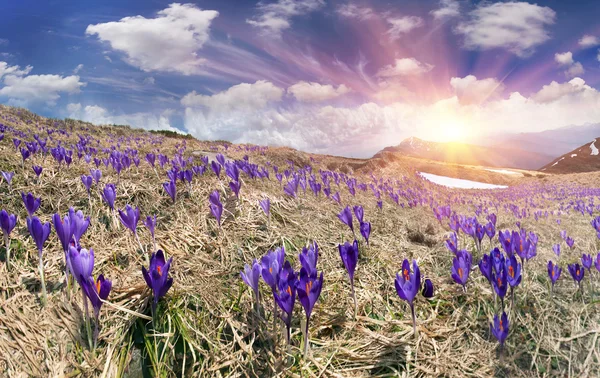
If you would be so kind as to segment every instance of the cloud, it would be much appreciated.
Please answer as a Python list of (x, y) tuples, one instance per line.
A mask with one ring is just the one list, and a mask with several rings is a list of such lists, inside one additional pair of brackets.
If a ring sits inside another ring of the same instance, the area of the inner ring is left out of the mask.
[(535, 102), (542, 103), (550, 103), (567, 96), (581, 94), (585, 92), (591, 93), (596, 91), (588, 85), (586, 85), (584, 80), (580, 78), (574, 78), (568, 82), (561, 84), (553, 80), (550, 84), (543, 86), (541, 90), (534, 94), (532, 98)]
[(1, 61), (0, 62), (0, 79), (5, 75), (23, 76), (29, 74), (33, 67), (31, 66), (27, 66), (22, 70), (21, 71), (20, 66), (9, 66), (7, 62)]
[(151, 77), (148, 77), (143, 80), (143, 84), (150, 85), (154, 85), (155, 83), (155, 78), (150, 76)]
[(7, 39), (0, 38), (0, 46), (7, 45), (9, 44), (9, 40)]
[(598, 37), (590, 35), (584, 35), (578, 42), (579, 45), (584, 48), (594, 47), (600, 45), (600, 40)]
[(97, 105), (88, 105), (84, 107), (79, 103), (69, 103), (66, 108), (68, 118), (77, 119), (99, 125), (113, 124), (122, 125), (128, 125), (135, 128), (150, 130), (164, 130), (182, 133), (181, 130), (171, 126), (169, 118), (174, 110), (167, 109), (158, 114), (144, 112), (116, 115), (112, 114), (106, 109)]
[(185, 4), (173, 3), (167, 8), (158, 12), (156, 18), (146, 18), (142, 16), (125, 17), (118, 21), (87, 26), (86, 35), (96, 35), (100, 40), (109, 44), (112, 49), (125, 54), (125, 61), (129, 64), (147, 72), (154, 71), (175, 72), (187, 75), (191, 75), (198, 72), (204, 61), (197, 53), (209, 39), (210, 24), (219, 13), (213, 10), (203, 10), (192, 4)]
[(363, 21), (375, 17), (375, 14), (371, 8), (358, 6), (354, 4), (343, 4), (336, 9), (336, 11), (340, 16), (348, 18), (352, 18), (357, 19)]
[(294, 96), (298, 101), (305, 102), (316, 102), (329, 100), (340, 96), (350, 92), (350, 89), (343, 84), (339, 85), (336, 89), (333, 85), (324, 85), (313, 82), (301, 81), (287, 88), (287, 92)]
[(523, 2), (493, 3), (484, 2), (470, 13), (468, 20), (460, 23), (455, 30), (456, 33), (464, 35), (464, 48), (471, 50), (485, 50), (497, 48), (504, 48), (520, 57), (531, 55), (535, 47), (549, 40), (550, 36), (546, 28), (555, 22), (556, 14), (551, 8)]
[(461, 104), (480, 104), (500, 94), (504, 89), (504, 85), (493, 78), (488, 78), (480, 80), (474, 75), (469, 75), (463, 78), (455, 77), (451, 78), (450, 83), (456, 94), (458, 99)]
[(265, 35), (279, 37), (283, 31), (291, 27), (291, 18), (303, 15), (310, 13), (319, 9), (325, 5), (325, 0), (279, 0), (273, 3), (267, 3), (260, 1), (257, 6), (259, 14), (256, 18), (246, 20), (247, 23), (262, 30)]
[(430, 13), (434, 18), (436, 20), (441, 20), (456, 17), (460, 15), (460, 6), (457, 0), (440, 0), (440, 7), (430, 12)]
[(104, 58), (106, 60), (111, 63), (112, 63), (112, 60), (109, 56), (105, 55)]
[(600, 63), (600, 50), (599, 48), (598, 53), (597, 59)]
[(202, 107), (210, 113), (225, 113), (235, 111), (251, 111), (263, 109), (270, 103), (280, 101), (285, 90), (276, 86), (270, 82), (261, 80), (254, 83), (255, 84), (244, 83), (233, 86), (226, 90), (210, 96), (198, 94), (194, 91), (188, 94), (182, 98), (181, 103), (186, 107)]
[(568, 66), (573, 64), (574, 62), (571, 52), (567, 52), (563, 53), (556, 53), (555, 56), (555, 60), (559, 65), (564, 66)]
[(74, 74), (76, 74), (80, 72), (83, 68), (84, 66), (83, 64), (79, 64), (73, 71)]
[(384, 77), (404, 76), (417, 75), (425, 73), (429, 71), (435, 67), (431, 64), (423, 63), (414, 58), (402, 58), (400, 59), (395, 59), (395, 62), (382, 68), (377, 72), (377, 76)]
[(44, 102), (50, 105), (54, 105), (60, 97), (60, 93), (67, 93), (72, 94), (80, 92), (80, 88), (86, 84), (80, 81), (80, 77), (75, 75), (65, 77), (57, 75), (26, 75), (25, 71), (29, 72), (30, 68), (24, 71), (15, 71), (17, 74), (9, 74), (5, 76), (3, 81), (4, 85), (0, 90), (0, 97), (7, 97), (16, 105), (23, 105), (35, 102)]
[(581, 63), (574, 61), (573, 57), (571, 52), (567, 52), (563, 53), (555, 53), (555, 61), (561, 66), (566, 67), (564, 73), (567, 78), (571, 78), (576, 77), (582, 75), (585, 71)]
[(402, 17), (395, 18), (391, 17), (386, 20), (391, 26), (387, 32), (392, 40), (396, 40), (400, 38), (414, 29), (419, 27), (423, 25), (423, 19), (419, 17), (415, 16), (406, 16)]

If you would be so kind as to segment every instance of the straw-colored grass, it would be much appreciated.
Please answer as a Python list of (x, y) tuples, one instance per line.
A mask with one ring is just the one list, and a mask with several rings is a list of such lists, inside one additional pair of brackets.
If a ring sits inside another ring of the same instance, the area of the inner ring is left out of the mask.
[[(11, 270), (2, 265), (0, 276), (0, 376), (141, 377), (144, 363), (153, 376), (258, 377), (282, 376), (301, 377), (528, 377), (541, 376), (600, 377), (600, 349), (599, 272), (594, 273), (597, 300), (593, 301), (586, 272), (584, 297), (577, 293), (565, 265), (578, 259), (582, 252), (597, 253), (598, 243), (588, 217), (574, 212), (562, 215), (560, 227), (553, 216), (536, 222), (532, 216), (521, 220), (524, 227), (539, 234), (538, 256), (526, 265), (522, 284), (516, 290), (515, 308), (510, 310), (511, 330), (502, 356), (489, 329), (490, 318), (498, 312), (490, 286), (476, 268), (471, 274), (466, 293), (449, 278), (452, 256), (442, 244), (449, 227), (438, 223), (428, 205), (402, 209), (386, 196), (381, 212), (369, 189), (352, 197), (345, 188), (332, 184), (332, 191), (340, 190), (343, 204), (365, 206), (365, 219), (373, 224), (369, 247), (362, 241), (355, 281), (359, 315), (354, 320), (348, 280), (336, 244), (351, 240), (353, 234), (336, 218), (341, 206), (321, 194), (317, 199), (309, 191), (295, 199), (285, 196), (273, 173), (270, 180), (253, 180), (244, 175), (240, 201), (231, 195), (226, 178), (219, 181), (211, 171), (193, 181), (191, 190), (178, 183), (178, 199), (174, 205), (161, 187), (166, 175), (159, 167), (160, 180), (145, 161), (121, 175), (115, 207), (139, 206), (143, 216), (158, 214), (157, 243), (172, 260), (173, 287), (159, 305), (159, 315), (154, 330), (149, 321), (151, 296), (140, 273), (144, 255), (131, 233), (99, 198), (99, 188), (118, 179), (112, 169), (101, 166), (103, 176), (100, 187), (94, 186), (90, 202), (79, 177), (91, 167), (74, 157), (72, 167), (59, 170), (51, 157), (36, 156), (25, 163), (25, 171), (8, 135), (0, 144), (0, 170), (16, 172), (10, 192), (5, 182), (0, 185), (1, 207), (20, 216), (12, 237)], [(40, 305), (37, 254), (25, 224), (26, 213), (19, 195), (22, 190), (42, 197), (42, 206), (36, 215), (48, 222), (53, 212), (66, 213), (70, 205), (90, 216), (91, 224), (81, 243), (96, 252), (95, 276), (101, 273), (113, 281), (113, 290), (101, 313), (99, 344), (93, 353), (87, 346), (82, 318), (81, 293), (77, 287), (68, 294), (64, 282), (64, 256), (54, 231), (44, 249), (45, 272), (49, 295), (46, 307)], [(283, 244), (290, 260), (298, 267), (297, 253), (313, 239), (320, 247), (318, 269), (325, 272), (324, 288), (311, 318), (309, 356), (302, 357), (300, 323), (303, 313), (296, 303), (291, 347), (285, 347), (281, 321), (273, 334), (272, 295), (261, 282), (261, 308), (257, 314), (251, 290), (242, 283), (239, 273), (244, 264)], [(417, 260), (423, 276), (432, 279), (437, 293), (431, 301), (419, 296), (416, 302), (418, 334), (413, 334), (409, 307), (399, 299), (394, 288), (394, 278), (404, 258)], [(315, 157), (314, 170), (336, 164), (345, 170), (360, 169), (361, 162), (301, 153), (284, 148), (270, 148), (265, 155), (249, 153), (251, 161), (262, 165), (268, 160), (284, 169), (290, 159), (303, 166)], [(465, 192), (440, 189), (416, 179), (405, 166), (406, 186), (428, 190), (441, 205), (447, 199), (464, 198), (465, 205), (451, 205), (460, 214), (474, 215), (475, 205), (491, 198), (488, 192)], [(551, 297), (546, 267), (562, 229), (577, 240), (574, 252), (563, 247), (563, 273)], [(35, 123), (52, 126), (52, 122), (4, 106), (0, 123), (37, 133)], [(108, 147), (113, 133), (149, 139), (149, 133), (131, 129), (89, 126), (88, 132)], [(208, 194), (219, 189), (225, 204), (223, 227), (219, 230), (208, 209)], [(536, 196), (529, 198), (538, 208), (553, 210), (575, 198), (570, 197), (554, 201)], [(514, 229), (515, 218), (499, 204), (499, 229)], [(186, 156), (219, 144), (187, 139)], [(183, 139), (164, 138), (160, 150), (171, 157)], [(270, 228), (257, 200), (270, 197), (272, 210)], [(138, 230), (144, 249), (152, 249), (151, 237), (140, 223)], [(32, 163), (45, 167), (40, 182), (35, 182)], [(225, 154), (239, 160), (246, 152), (230, 148)], [(131, 144), (143, 156), (155, 146)], [(395, 180), (404, 178), (387, 167), (384, 173)], [(355, 172), (360, 181), (370, 182), (366, 173)], [(82, 132), (80, 123), (73, 122), (73, 134)], [(541, 179), (523, 178), (524, 184), (539, 183)], [(527, 196), (514, 199), (523, 207)], [(486, 237), (484, 249), (490, 248)]]

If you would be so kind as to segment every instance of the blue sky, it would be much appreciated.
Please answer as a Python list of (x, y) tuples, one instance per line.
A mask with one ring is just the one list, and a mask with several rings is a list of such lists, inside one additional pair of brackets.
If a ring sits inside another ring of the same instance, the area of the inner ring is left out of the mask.
[(535, 131), (600, 122), (600, 29), (595, 1), (486, 2), (449, 0), (379, 1), (317, 0), (225, 1), (197, 1), (177, 3), (156, 0), (120, 1), (21, 0), (0, 3), (0, 102), (25, 107), (47, 116), (78, 118), (97, 123), (125, 123), (144, 128), (180, 129), (203, 139), (221, 139), (262, 144), (286, 145), (310, 151), (365, 157), (410, 135), (441, 141), (488, 137), (501, 132)]

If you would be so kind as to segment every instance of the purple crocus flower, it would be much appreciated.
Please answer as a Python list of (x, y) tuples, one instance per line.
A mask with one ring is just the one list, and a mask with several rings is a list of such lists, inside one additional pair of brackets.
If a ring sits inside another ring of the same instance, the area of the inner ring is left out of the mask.
[(481, 272), (484, 277), (491, 283), (492, 265), (492, 258), (487, 254), (483, 254), (482, 258), (479, 262), (478, 265)]
[(93, 345), (96, 345), (99, 332), (99, 316), (102, 304), (102, 301), (107, 299), (112, 288), (112, 282), (104, 278), (103, 274), (100, 274), (95, 282), (91, 275), (84, 280), (81, 286), (85, 296), (89, 299), (94, 311), (95, 322), (96, 326), (94, 332), (94, 336)]
[(262, 276), (266, 284), (270, 287), (272, 291), (276, 292), (280, 272), (283, 267), (285, 259), (285, 248), (281, 247), (273, 251), (271, 251), (261, 258), (261, 269), (260, 273)]
[(460, 250), (453, 259), (453, 263), (451, 275), (455, 282), (463, 286), (463, 290), (466, 291), (466, 284), (468, 280), (472, 262), (472, 258), (469, 252), (465, 250)]
[(572, 277), (579, 286), (584, 277), (585, 273), (584, 269), (577, 263), (573, 264), (568, 264), (568, 269)]
[(267, 199), (259, 200), (259, 204), (262, 209), (267, 217), (270, 213), (270, 202), (269, 198), (265, 198)]
[(551, 261), (548, 261), (548, 274), (551, 281), (552, 287), (552, 291), (555, 284), (560, 277), (562, 270), (558, 265), (559, 264), (555, 264)]
[(282, 319), (286, 326), (286, 333), (288, 345), (290, 341), (290, 333), (291, 323), (297, 288), (297, 277), (289, 261), (285, 261), (284, 266), (279, 277), (278, 290), (273, 294), (276, 302), (282, 311)]
[(300, 270), (300, 278), (296, 283), (296, 287), (299, 301), (304, 309), (306, 317), (306, 323), (304, 333), (304, 354), (306, 355), (308, 348), (308, 343), (309, 339), (308, 334), (310, 317), (317, 301), (320, 295), (323, 283), (323, 273), (322, 271), (319, 277), (316, 268), (311, 272), (303, 266)]
[(504, 298), (507, 292), (508, 286), (507, 272), (505, 263), (504, 262), (498, 267), (495, 266), (493, 267), (491, 276), (494, 289), (497, 295), (501, 298), (502, 304), (502, 308), (504, 308)]
[(95, 183), (98, 184), (102, 176), (102, 171), (99, 169), (90, 169), (90, 174), (94, 180)]
[(585, 269), (588, 269), (588, 271), (591, 275), (591, 269), (593, 262), (592, 258), (590, 254), (583, 254), (581, 258), (581, 260), (582, 264)]
[(236, 198), (239, 198), (239, 192), (241, 188), (241, 182), (239, 181), (231, 181), (229, 184), (230, 189), (233, 191), (236, 196)]
[(211, 167), (216, 176), (220, 179), (221, 165), (216, 162), (217, 161), (212, 161), (211, 163)]
[(89, 196), (90, 194), (90, 190), (91, 186), (93, 183), (93, 176), (83, 175), (81, 176), (81, 180), (86, 189), (88, 193)]
[(490, 324), (490, 328), (491, 332), (496, 338), (500, 344), (502, 348), (506, 339), (508, 335), (509, 329), (509, 321), (506, 313), (504, 311), (501, 316), (502, 317), (498, 317), (498, 315), (494, 315), (494, 321)]
[(488, 237), (490, 240), (491, 241), (494, 237), (496, 232), (495, 225), (494, 223), (490, 221), (485, 227), (485, 232)]
[(35, 173), (37, 178), (39, 179), (40, 176), (43, 170), (44, 169), (40, 166), (34, 165), (32, 168), (34, 172)]
[(566, 244), (568, 245), (570, 249), (573, 249), (574, 245), (574, 239), (570, 237), (567, 237), (565, 240)]
[(6, 253), (6, 263), (7, 267), (9, 266), (10, 254), (10, 234), (15, 227), (17, 222), (17, 216), (14, 214), (10, 214), (3, 209), (0, 212), (0, 227), (2, 231), (5, 245)]
[(560, 256), (560, 252), (561, 252), (560, 248), (560, 244), (554, 244), (552, 248), (554, 253), (558, 256)]
[(458, 250), (458, 238), (456, 232), (452, 232), (449, 237), (445, 242), (445, 244), (447, 249), (455, 254)]
[(86, 231), (89, 226), (90, 222), (90, 217), (84, 217), (82, 210), (75, 211), (72, 207), (69, 210), (69, 217), (74, 239), (77, 246), (80, 246), (80, 241), (81, 237)]
[(369, 222), (361, 222), (360, 225), (360, 230), (361, 234), (365, 240), (368, 246), (369, 243), (369, 239), (371, 231), (371, 223)]
[(341, 259), (348, 273), (350, 281), (351, 287), (351, 293), (354, 303), (354, 312), (356, 317), (357, 305), (356, 298), (354, 288), (354, 274), (358, 260), (359, 252), (358, 247), (358, 243), (355, 239), (352, 244), (345, 242), (344, 245), (339, 244), (338, 247)]
[(5, 172), (3, 171), (1, 172), (2, 176), (7, 183), (9, 187), (9, 190), (11, 190), (11, 186), (12, 180), (14, 176), (14, 172)]
[(222, 204), (220, 200), (220, 196), (219, 192), (216, 190), (209, 195), (209, 199), (210, 207), (212, 215), (216, 218), (219, 229), (221, 226), (221, 217), (223, 209), (223, 208)]
[(154, 169), (155, 165), (156, 155), (152, 153), (147, 153), (145, 157), (146, 160)]
[(302, 267), (306, 269), (309, 274), (313, 275), (317, 275), (317, 270), (316, 266), (318, 261), (319, 249), (316, 241), (307, 247), (303, 247), (302, 251), (299, 255), (299, 260)]
[(358, 205), (353, 207), (354, 213), (359, 223), (362, 223), (363, 221), (364, 214), (364, 210), (362, 206)]
[(36, 198), (30, 193), (29, 192), (26, 196), (22, 191), (21, 194), (22, 200), (26, 209), (28, 213), (29, 217), (32, 217), (34, 213), (38, 210), (41, 204), (41, 198)]
[(70, 218), (67, 214), (63, 220), (57, 212), (52, 217), (53, 224), (62, 247), (65, 255), (66, 271), (66, 276), (68, 281), (69, 269), (69, 249), (71, 241), (73, 237), (73, 231)]
[(413, 301), (421, 286), (420, 270), (415, 259), (413, 262), (413, 270), (411, 273), (409, 261), (405, 259), (402, 265), (402, 274), (396, 274), (395, 285), (396, 290), (399, 297), (407, 302), (411, 308), (413, 323), (413, 330), (416, 335), (416, 321)]
[(172, 257), (167, 261), (166, 261), (162, 250), (158, 250), (156, 253), (152, 253), (148, 270), (144, 267), (142, 267), (142, 273), (148, 287), (152, 290), (154, 298), (152, 305), (153, 316), (156, 311), (156, 307), (160, 298), (161, 298), (165, 295), (172, 285), (174, 279), (168, 277), (169, 269), (172, 262)]
[(88, 279), (92, 274), (94, 266), (94, 253), (93, 249), (87, 249), (70, 246), (69, 249), (69, 258), (68, 263), (69, 269), (71, 273), (78, 283), (83, 287)]
[(256, 308), (258, 311), (259, 301), (259, 281), (261, 274), (261, 265), (254, 258), (252, 265), (245, 264), (244, 269), (240, 274), (243, 281), (245, 283), (253, 290), (255, 296), (256, 304)]
[(157, 221), (157, 217), (158, 216), (155, 215), (151, 216), (147, 216), (145, 220), (143, 220), (143, 223), (146, 228), (150, 231), (153, 241), (154, 249), (156, 249), (155, 229), (156, 227)]
[(175, 180), (171, 180), (162, 184), (164, 189), (171, 198), (174, 204), (175, 203), (177, 191)]
[(599, 273), (600, 271), (600, 252), (599, 252), (596, 257), (594, 262), (595, 266)]
[(46, 301), (46, 288), (44, 276), (42, 253), (44, 244), (48, 238), (50, 233), (51, 229), (50, 223), (43, 224), (36, 216), (32, 216), (27, 218), (27, 226), (31, 236), (35, 243), (38, 249), (39, 265), (39, 269), (42, 288), (42, 305), (45, 305)]
[(425, 279), (422, 291), (422, 295), (426, 298), (432, 298), (434, 295), (434, 288), (433, 284), (431, 280), (427, 278), (428, 279)]
[(124, 210), (119, 210), (120, 219), (123, 225), (132, 231), (132, 232), (137, 238), (137, 225), (139, 221), (140, 215), (140, 211), (137, 206), (134, 210), (128, 203)]
[(341, 221), (349, 227), (353, 233), (354, 234), (352, 213), (349, 206), (347, 206), (337, 215), (340, 220)]
[(511, 235), (510, 231), (507, 230), (503, 232), (501, 230), (498, 234), (499, 241), (501, 245), (504, 250), (508, 255), (512, 255), (513, 253), (513, 247), (511, 243)]
[(116, 196), (116, 188), (114, 184), (110, 183), (106, 184), (103, 190), (102, 196), (105, 202), (108, 204), (111, 211), (114, 211), (114, 207)]

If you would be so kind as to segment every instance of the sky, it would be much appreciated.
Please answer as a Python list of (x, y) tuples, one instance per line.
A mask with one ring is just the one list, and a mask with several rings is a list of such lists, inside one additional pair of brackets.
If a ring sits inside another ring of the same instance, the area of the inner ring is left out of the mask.
[(600, 123), (600, 26), (596, 1), (570, 0), (527, 2), (448, 0), (349, 1), (345, 0), (205, 0), (176, 3), (162, 0), (22, 0), (0, 2), (0, 103), (25, 107), (40, 114), (58, 118), (75, 118), (99, 124), (114, 123), (149, 129), (186, 131), (198, 138), (265, 145), (284, 145), (306, 151), (365, 158), (410, 136), (441, 142), (494, 138), (497, 134), (541, 131), (568, 126)]

